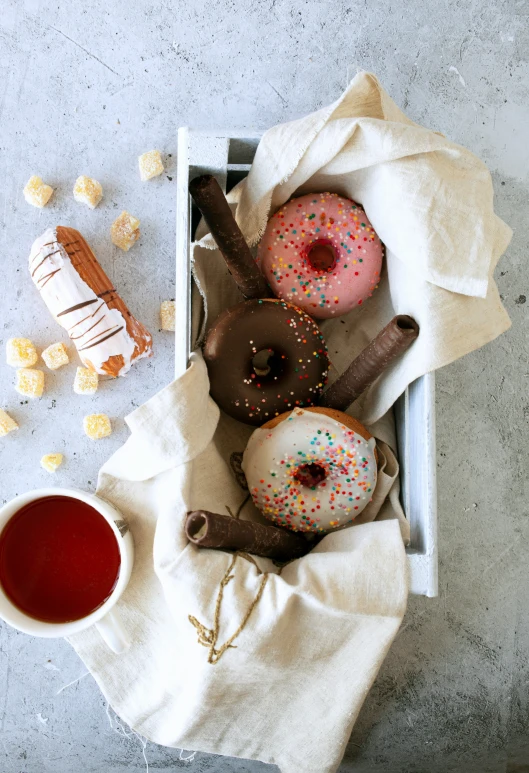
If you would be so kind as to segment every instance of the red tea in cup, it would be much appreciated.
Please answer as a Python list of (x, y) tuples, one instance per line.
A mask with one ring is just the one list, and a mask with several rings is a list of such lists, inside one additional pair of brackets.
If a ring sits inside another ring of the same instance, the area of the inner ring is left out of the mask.
[(64, 623), (84, 618), (96, 610), (110, 597), (119, 577), (121, 558), (116, 535), (107, 521), (96, 509), (84, 502), (67, 496), (49, 496), (34, 501), (23, 507), (11, 517), (0, 534), (0, 583), (4, 592), (11, 602), (25, 614), (38, 620), (50, 623)]

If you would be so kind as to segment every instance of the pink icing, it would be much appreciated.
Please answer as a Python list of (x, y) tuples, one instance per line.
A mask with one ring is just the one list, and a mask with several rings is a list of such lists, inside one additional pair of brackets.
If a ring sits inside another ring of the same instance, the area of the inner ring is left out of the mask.
[(269, 220), (258, 250), (258, 261), (274, 293), (280, 298), (294, 304), (316, 318), (326, 318), (339, 316), (362, 304), (378, 286), (382, 264), (383, 246), (362, 208), (352, 201), (333, 193), (316, 193), (290, 200)]

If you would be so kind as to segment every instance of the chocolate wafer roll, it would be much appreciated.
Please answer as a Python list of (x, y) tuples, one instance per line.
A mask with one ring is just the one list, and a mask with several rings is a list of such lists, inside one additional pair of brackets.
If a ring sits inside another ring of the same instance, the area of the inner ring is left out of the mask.
[(186, 535), (191, 542), (199, 547), (218, 549), (242, 551), (255, 555), (269, 558), (283, 562), (298, 558), (309, 552), (314, 545), (302, 536), (270, 525), (265, 525), (249, 521), (244, 521), (227, 516), (202, 510), (198, 510), (188, 514), (185, 526)]
[(271, 297), (272, 293), (265, 279), (252, 255), (241, 231), (235, 220), (225, 196), (216, 179), (211, 175), (203, 175), (192, 180), (189, 186), (190, 193), (203, 216), (227, 264), (229, 270), (235, 282), (243, 295), (248, 299), (255, 299)]
[(324, 392), (319, 402), (319, 406), (345, 411), (377, 378), (393, 361), (397, 357), (406, 351), (419, 335), (419, 327), (413, 318), (403, 315), (397, 315), (391, 321), (361, 353), (355, 359), (338, 379)]

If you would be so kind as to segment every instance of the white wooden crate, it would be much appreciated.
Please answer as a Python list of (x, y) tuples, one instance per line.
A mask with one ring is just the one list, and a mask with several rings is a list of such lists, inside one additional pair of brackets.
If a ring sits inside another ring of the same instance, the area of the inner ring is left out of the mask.
[[(411, 528), (411, 541), (407, 551), (410, 574), (411, 593), (433, 597), (438, 594), (438, 577), (436, 487), (435, 400), (435, 379), (432, 373), (418, 379), (409, 386), (395, 405), (395, 414), (401, 475), (401, 501)], [(191, 279), (190, 250), (193, 222), (193, 209), (189, 194), (189, 181), (199, 174), (214, 174), (225, 191), (248, 173), (261, 135), (257, 133), (209, 133), (193, 131), (184, 127), (180, 129), (178, 141), (176, 251), (176, 376), (180, 376), (187, 368), (191, 344)]]

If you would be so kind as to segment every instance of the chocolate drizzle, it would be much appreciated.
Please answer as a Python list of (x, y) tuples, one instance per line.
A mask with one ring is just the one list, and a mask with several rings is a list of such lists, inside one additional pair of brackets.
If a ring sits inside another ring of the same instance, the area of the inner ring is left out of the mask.
[(60, 250), (56, 250), (52, 252), (45, 255), (44, 257), (33, 270), (31, 273), (31, 276), (34, 277), (35, 273), (46, 260), (53, 255), (57, 254), (61, 251)]
[[(124, 329), (124, 325), (116, 329), (104, 338), (98, 338), (100, 339), (91, 344), (83, 347), (79, 349), (80, 352), (91, 348), (102, 343), (103, 342), (111, 338)], [(100, 335), (104, 335), (102, 334), (108, 331), (104, 331)], [(112, 330), (110, 327), (108, 330)], [(97, 339), (97, 336), (93, 337)], [(92, 338), (88, 340), (93, 340)]]
[[(67, 227), (57, 226), (55, 230), (50, 229), (34, 243), (30, 257), (30, 272), (52, 314), (68, 332), (80, 352), (90, 351), (89, 357), (81, 357), (85, 365), (99, 373), (114, 376), (125, 374), (134, 360), (152, 354), (152, 339), (149, 333), (131, 314), (100, 265), (88, 245), (79, 232)], [(112, 344), (104, 344), (112, 339)], [(100, 333), (94, 333), (99, 327)]]
[[(41, 290), (50, 280), (55, 274), (59, 273), (61, 269), (59, 268), (42, 277), (39, 280)], [(46, 281), (41, 281), (44, 279)]]
[(56, 317), (60, 317), (80, 309), (97, 302), (96, 298), (75, 305), (59, 313)]
[(76, 327), (84, 322), (89, 319), (94, 317), (100, 310), (104, 306), (104, 302), (102, 302), (93, 313), (88, 315), (77, 322), (71, 327), (67, 329), (68, 331), (69, 336), (73, 339), (72, 332)]
[[(72, 341), (73, 340), (78, 340), (83, 337), (103, 321), (105, 317), (103, 316), (98, 320), (90, 327), (85, 330), (81, 335), (77, 336), (75, 336), (71, 335), (72, 330), (69, 330), (69, 335)], [(89, 339), (92, 340), (94, 339)]]

